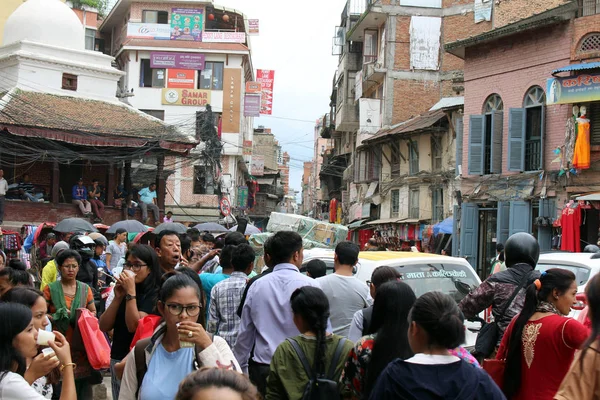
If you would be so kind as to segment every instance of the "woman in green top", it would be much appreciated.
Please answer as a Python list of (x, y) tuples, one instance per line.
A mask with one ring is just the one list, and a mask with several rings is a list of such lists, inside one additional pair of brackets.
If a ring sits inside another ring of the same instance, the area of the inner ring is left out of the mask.
[[(330, 314), (328, 300), (322, 289), (306, 286), (295, 290), (291, 297), (291, 305), (294, 323), (301, 334), (291, 339), (295, 341), (306, 357), (309, 364), (318, 375), (326, 375), (332, 368), (331, 364), (340, 341), (345, 341), (341, 353), (336, 362), (335, 373), (326, 378), (338, 382), (348, 355), (353, 346), (352, 342), (340, 336), (326, 332), (328, 318)], [(267, 381), (267, 389), (266, 400), (279, 400), (284, 399), (299, 400), (303, 397), (309, 378), (301, 361), (290, 340), (286, 340), (278, 346), (273, 356), (270, 366), (270, 371)]]

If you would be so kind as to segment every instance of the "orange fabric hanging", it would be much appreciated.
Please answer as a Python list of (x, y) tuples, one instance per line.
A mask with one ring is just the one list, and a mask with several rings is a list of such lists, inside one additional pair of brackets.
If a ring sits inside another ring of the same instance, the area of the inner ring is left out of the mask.
[(572, 164), (574, 168), (579, 169), (590, 169), (590, 121), (586, 122), (578, 121), (577, 128), (578, 132), (574, 150), (574, 155)]

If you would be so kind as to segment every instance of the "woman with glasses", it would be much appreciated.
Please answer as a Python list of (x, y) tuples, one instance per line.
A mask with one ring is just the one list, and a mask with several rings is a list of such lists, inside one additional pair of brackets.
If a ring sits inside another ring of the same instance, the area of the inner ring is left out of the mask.
[(153, 314), (159, 291), (161, 272), (157, 256), (153, 249), (147, 245), (135, 245), (127, 253), (123, 271), (116, 279), (117, 283), (114, 288), (114, 298), (110, 305), (99, 319), (100, 329), (106, 332), (113, 330), (113, 340), (111, 352), (111, 367), (113, 399), (118, 399), (120, 386), (120, 381), (116, 375), (114, 366), (127, 356), (133, 338), (140, 320), (149, 314)]
[[(69, 343), (71, 343), (76, 320), (76, 309), (81, 308), (86, 308), (95, 315), (96, 311), (92, 290), (86, 283), (75, 280), (81, 264), (81, 257), (77, 251), (68, 249), (59, 253), (55, 260), (61, 276), (61, 280), (53, 282), (44, 288), (43, 294), (47, 302), (53, 328), (64, 335)], [(78, 400), (92, 398), (92, 390), (89, 380), (92, 370), (86, 362), (85, 354), (79, 353), (75, 354), (72, 350), (72, 359), (80, 367), (75, 372), (75, 381)]]
[(157, 308), (164, 319), (151, 338), (139, 341), (127, 357), (119, 398), (121, 400), (129, 400), (140, 399), (145, 400), (172, 399), (176, 396), (180, 382), (193, 371), (203, 367), (215, 367), (240, 371), (239, 365), (226, 341), (220, 337), (208, 334), (203, 326), (197, 322), (204, 311), (199, 286), (186, 274), (175, 274), (167, 279), (161, 286)]

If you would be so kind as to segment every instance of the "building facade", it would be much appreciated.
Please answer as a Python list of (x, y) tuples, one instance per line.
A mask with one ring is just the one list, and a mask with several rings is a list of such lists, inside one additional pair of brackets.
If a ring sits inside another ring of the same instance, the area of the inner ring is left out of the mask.
[[(599, 55), (600, 8), (595, 3), (583, 0), (534, 3), (523, 1), (504, 2), (494, 10), (494, 29), (486, 34), (448, 44), (445, 50), (465, 60), (465, 97), (464, 130), (461, 163), (461, 211), (455, 227), (456, 249), (485, 277), (496, 243), (502, 243), (514, 232), (528, 232), (537, 237), (542, 251), (560, 247), (559, 237), (567, 238), (564, 228), (579, 207), (584, 216), (575, 226), (581, 241), (567, 250), (576, 251), (598, 240), (598, 212), (593, 203), (577, 202), (581, 195), (600, 190), (598, 178), (598, 161), (600, 157), (600, 115), (599, 97), (595, 95), (569, 97), (569, 92), (582, 92), (581, 87), (589, 86), (600, 73), (597, 62)], [(579, 139), (577, 129), (586, 119), (591, 127), (587, 144), (587, 158), (592, 161), (585, 167), (574, 160), (574, 147)], [(582, 114), (581, 107), (587, 107), (587, 112)]]
[(166, 167), (171, 173), (168, 180), (166, 205), (177, 221), (216, 221), (222, 216), (218, 206), (223, 198), (236, 205), (238, 188), (245, 186), (248, 175), (247, 163), (251, 157), (243, 154), (244, 141), (252, 141), (253, 118), (244, 116), (243, 109), (246, 82), (253, 81), (253, 70), (249, 38), (246, 33), (246, 20), (243, 14), (215, 5), (210, 1), (149, 3), (133, 0), (119, 0), (98, 29), (104, 41), (105, 51), (115, 57), (119, 68), (127, 73), (119, 88), (119, 96), (132, 106), (168, 123), (177, 126), (192, 135), (199, 136), (208, 105), (212, 108), (214, 144), (222, 146), (222, 150), (212, 148), (206, 140), (186, 158), (172, 157), (165, 160)]

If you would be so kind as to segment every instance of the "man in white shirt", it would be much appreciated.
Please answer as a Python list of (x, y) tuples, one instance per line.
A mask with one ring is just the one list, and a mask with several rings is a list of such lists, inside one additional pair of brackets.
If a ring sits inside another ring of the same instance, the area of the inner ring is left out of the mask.
[(6, 180), (4, 179), (3, 175), (4, 173), (2, 169), (0, 169), (0, 226), (2, 225), (4, 216), (4, 208), (5, 196), (8, 189), (8, 184)]
[(336, 246), (334, 258), (334, 274), (329, 275), (316, 279), (328, 298), (330, 305), (330, 319), (334, 333), (347, 338), (354, 314), (359, 310), (369, 306), (371, 303), (368, 286), (353, 276), (353, 270), (358, 261), (359, 246), (352, 242), (346, 241), (340, 243)]

